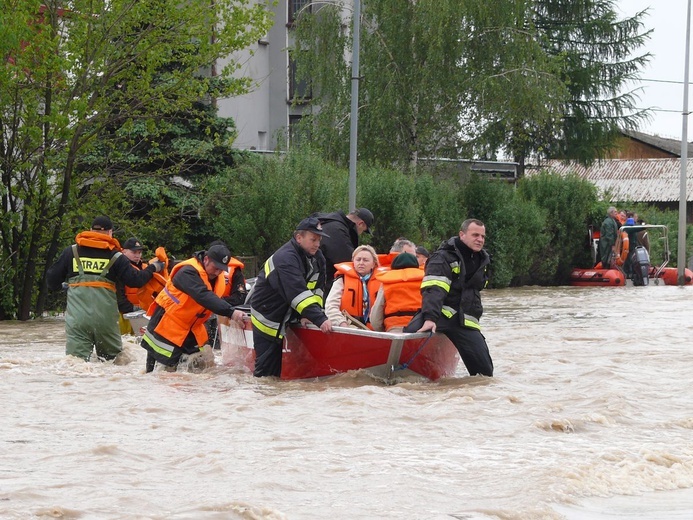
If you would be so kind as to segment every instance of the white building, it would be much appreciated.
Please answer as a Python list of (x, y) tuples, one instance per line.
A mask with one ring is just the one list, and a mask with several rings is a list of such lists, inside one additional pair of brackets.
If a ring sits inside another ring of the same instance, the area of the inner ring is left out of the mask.
[[(231, 117), (235, 122), (238, 135), (233, 147), (240, 149), (266, 150), (287, 149), (291, 126), (302, 118), (303, 106), (291, 106), (295, 91), (301, 98), (310, 99), (310, 94), (304, 85), (298, 84), (293, 80), (292, 67), (289, 58), (288, 48), (293, 41), (291, 31), (296, 14), (302, 9), (312, 9), (316, 5), (306, 0), (279, 0), (272, 9), (275, 15), (274, 24), (267, 34), (249, 49), (232, 57), (242, 65), (235, 75), (253, 78), (253, 87), (247, 95), (217, 100), (218, 115), (222, 117)], [(222, 60), (216, 65), (219, 70), (229, 61)]]

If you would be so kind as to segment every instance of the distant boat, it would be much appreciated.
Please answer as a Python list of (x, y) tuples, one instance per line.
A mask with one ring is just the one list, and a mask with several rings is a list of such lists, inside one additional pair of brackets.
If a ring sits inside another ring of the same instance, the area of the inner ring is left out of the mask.
[[(374, 376), (387, 382), (392, 382), (405, 376), (418, 376), (432, 381), (455, 375), (459, 359), (457, 350), (447, 337), (441, 334), (415, 333), (389, 333), (343, 327), (336, 327), (332, 334), (324, 334), (315, 326), (302, 327), (297, 325), (289, 328), (284, 340), (281, 379), (290, 380), (311, 379), (333, 375), (355, 370), (363, 370)], [(241, 329), (238, 325), (224, 323), (220, 319), (219, 330), (221, 338), (222, 363), (227, 366), (239, 367), (252, 372), (254, 364), (254, 351), (252, 347), (252, 330), (249, 322)]]
[[(644, 225), (622, 226), (618, 232), (637, 231), (657, 232), (658, 238), (662, 243), (664, 253), (662, 263), (657, 265), (650, 265), (649, 249), (642, 246), (630, 248), (630, 244), (626, 241), (625, 246), (620, 242), (616, 242), (620, 252), (620, 258), (624, 259), (629, 256), (636, 270), (641, 268), (642, 274), (637, 281), (634, 275), (627, 275), (622, 265), (609, 268), (602, 268), (601, 262), (594, 267), (586, 268), (573, 268), (570, 275), (569, 283), (573, 286), (594, 286), (609, 287), (631, 285), (647, 286), (651, 280), (656, 284), (661, 282), (665, 285), (677, 285), (678, 269), (674, 267), (667, 267), (670, 259), (670, 254), (668, 238), (668, 229), (666, 225)], [(593, 262), (596, 263), (600, 236), (599, 231), (589, 228), (589, 235), (590, 246), (592, 253)], [(693, 272), (686, 268), (684, 272), (685, 285), (693, 285)]]

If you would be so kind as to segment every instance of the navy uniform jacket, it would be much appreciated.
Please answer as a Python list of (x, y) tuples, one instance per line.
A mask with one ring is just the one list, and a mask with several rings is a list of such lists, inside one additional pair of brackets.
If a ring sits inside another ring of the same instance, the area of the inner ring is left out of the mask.
[(325, 259), (320, 249), (312, 258), (299, 245), (293, 237), (275, 252), (265, 263), (262, 271), (258, 276), (251, 294), (251, 319), (255, 329), (274, 339), (282, 339), (286, 324), (290, 319), (299, 317), (308, 319), (318, 327), (328, 319), (323, 310), (323, 303), (325, 279)]
[(358, 246), (359, 238), (355, 223), (348, 218), (345, 213), (341, 211), (330, 213), (323, 213), (313, 214), (321, 221), (323, 231), (330, 236), (322, 238), (320, 248), (326, 260), (326, 278), (329, 282), (333, 280), (336, 272), (334, 265), (343, 262), (348, 262), (352, 260), (352, 256), (354, 249)]
[(453, 237), (441, 245), (426, 262), (425, 273), (421, 286), (423, 300), (422, 309), (423, 318), (438, 323), (441, 317), (450, 318), (459, 313), (460, 325), (479, 329), (478, 321), (483, 313), (480, 291), (487, 286), (490, 257), (485, 248), (476, 254), (457, 237)]

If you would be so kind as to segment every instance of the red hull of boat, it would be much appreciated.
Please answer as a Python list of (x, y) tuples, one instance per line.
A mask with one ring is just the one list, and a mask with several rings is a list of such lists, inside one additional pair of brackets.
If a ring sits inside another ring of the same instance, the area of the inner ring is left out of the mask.
[(584, 269), (576, 268), (572, 270), (570, 277), (570, 286), (624, 286), (626, 283), (626, 279), (623, 273), (616, 269), (599, 269), (595, 268), (589, 269)]
[[(318, 378), (363, 369), (386, 380), (413, 373), (433, 381), (454, 375), (459, 361), (457, 350), (445, 336), (421, 334), (385, 333), (338, 327), (336, 332), (328, 335), (315, 328), (296, 327), (288, 330), (283, 349), (281, 379), (292, 380)], [(248, 323), (244, 332), (245, 345), (240, 346), (238, 333), (235, 347), (239, 355), (230, 356), (231, 361), (224, 360), (224, 349), (229, 349), (228, 331), (221, 330), (222, 344), (222, 363), (229, 365), (242, 364), (252, 371), (254, 360), (252, 345), (252, 333)]]
[[(662, 279), (665, 285), (678, 285), (678, 268), (673, 267), (669, 267), (662, 270), (657, 277)], [(685, 267), (684, 272), (684, 285), (693, 285), (693, 272)], [(654, 269), (650, 274), (651, 277), (655, 275)]]

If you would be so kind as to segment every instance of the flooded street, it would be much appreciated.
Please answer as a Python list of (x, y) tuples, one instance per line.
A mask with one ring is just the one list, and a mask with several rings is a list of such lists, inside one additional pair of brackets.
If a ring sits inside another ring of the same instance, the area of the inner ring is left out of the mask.
[(469, 377), (460, 362), (457, 377), (430, 383), (411, 379), (389, 387), (358, 372), (317, 381), (285, 382), (258, 380), (220, 365), (201, 374), (157, 372), (144, 375), (145, 352), (131, 336), (124, 339), (132, 364), (88, 363), (64, 356), (64, 324), (59, 318), (25, 322), (0, 322), (0, 389), (4, 404), (0, 417), (0, 518), (171, 519), (488, 519), (693, 519), (693, 287), (652, 286), (635, 288), (528, 288), (485, 291), (482, 324), (495, 364), (495, 378)]

